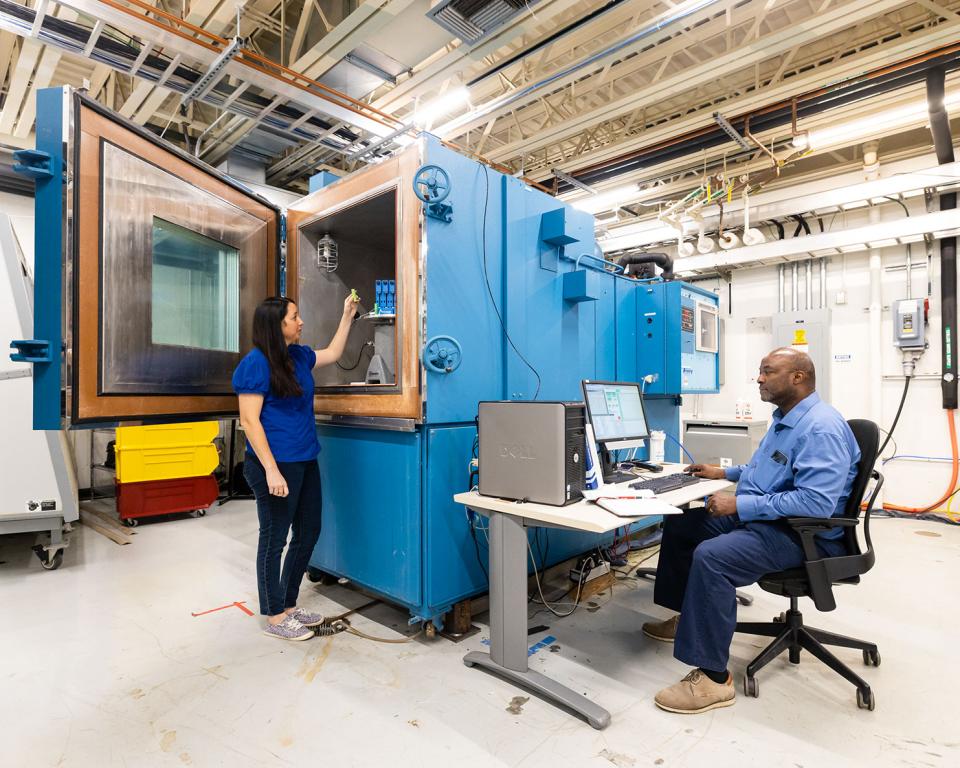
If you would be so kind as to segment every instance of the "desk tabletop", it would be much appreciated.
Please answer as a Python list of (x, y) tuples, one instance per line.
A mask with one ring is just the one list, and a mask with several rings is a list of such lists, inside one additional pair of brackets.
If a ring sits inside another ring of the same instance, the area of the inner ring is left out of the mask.
[[(453, 498), (455, 502), (462, 504), (480, 512), (493, 511), (516, 516), (550, 526), (570, 528), (589, 532), (604, 533), (629, 524), (644, 517), (629, 518), (617, 516), (595, 504), (584, 500), (565, 506), (558, 506), (516, 501), (481, 495), (475, 491), (456, 494)], [(733, 486), (728, 480), (705, 480), (655, 497), (672, 506), (678, 507)], [(656, 475), (644, 473), (644, 477), (670, 474), (681, 471), (686, 465), (682, 464), (664, 464), (663, 472)]]

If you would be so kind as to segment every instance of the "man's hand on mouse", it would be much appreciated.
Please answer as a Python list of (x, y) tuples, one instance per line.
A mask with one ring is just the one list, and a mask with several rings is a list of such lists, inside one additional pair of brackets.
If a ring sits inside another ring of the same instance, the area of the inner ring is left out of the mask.
[(692, 474), (705, 479), (710, 479), (714, 480), (725, 479), (725, 474), (723, 469), (717, 466), (704, 464), (691, 464), (682, 471), (688, 474)]

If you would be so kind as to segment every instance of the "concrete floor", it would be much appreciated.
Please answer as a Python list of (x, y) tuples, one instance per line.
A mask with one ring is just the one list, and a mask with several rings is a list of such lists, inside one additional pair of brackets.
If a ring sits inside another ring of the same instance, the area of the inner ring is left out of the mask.
[[(260, 635), (260, 619), (233, 608), (194, 618), (192, 613), (243, 600), (256, 611), (254, 560), (257, 521), (251, 502), (236, 501), (200, 519), (181, 518), (140, 525), (132, 545), (120, 546), (79, 525), (60, 571), (45, 572), (31, 552), (32, 536), (0, 537), (0, 601), (6, 617), (0, 629), (0, 763), (6, 768), (50, 766), (124, 766), (423, 765), (629, 768), (633, 766), (802, 766), (960, 766), (960, 732), (956, 725), (958, 610), (955, 586), (960, 582), (960, 528), (880, 518), (873, 527), (880, 562), (859, 587), (839, 589), (839, 610), (819, 617), (808, 602), (805, 613), (814, 626), (873, 639), (883, 653), (881, 668), (864, 668), (856, 651), (843, 654), (873, 686), (879, 703), (873, 713), (856, 709), (854, 688), (804, 654), (798, 667), (779, 659), (760, 674), (761, 698), (739, 697), (735, 706), (696, 717), (657, 711), (651, 697), (688, 671), (671, 657), (670, 647), (642, 637), (639, 624), (662, 613), (652, 603), (651, 583), (626, 579), (564, 620), (540, 613), (530, 622), (551, 627), (531, 637), (531, 644), (552, 634), (560, 651), (539, 650), (530, 665), (587, 694), (612, 711), (612, 725), (602, 733), (535, 697), (522, 703), (523, 691), (460, 663), (465, 651), (481, 647), (487, 629), (458, 645), (441, 639), (388, 646), (345, 634), (294, 645)], [(366, 598), (336, 585), (323, 588), (304, 582), (302, 604), (332, 614), (366, 603)], [(405, 613), (378, 605), (352, 617), (354, 626), (370, 634), (398, 639), (407, 631)], [(784, 609), (784, 601), (753, 588), (756, 604), (740, 611), (744, 619), (765, 620)], [(762, 642), (738, 635), (732, 650), (732, 667), (737, 679)]]

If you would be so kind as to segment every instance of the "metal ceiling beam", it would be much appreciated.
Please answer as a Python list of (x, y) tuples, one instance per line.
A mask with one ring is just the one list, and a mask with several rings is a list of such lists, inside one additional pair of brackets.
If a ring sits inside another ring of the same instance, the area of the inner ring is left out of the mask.
[(320, 77), (336, 64), (342, 58), (365, 39), (380, 31), (408, 7), (414, 0), (363, 0), (356, 9), (306, 52), (292, 63), (291, 68), (313, 78)]
[[(918, 33), (898, 43), (878, 46), (859, 56), (841, 57), (838, 62), (792, 78), (787, 83), (764, 89), (723, 103), (723, 111), (730, 116), (742, 115), (799, 94), (813, 91), (889, 64), (922, 54), (953, 42), (960, 37), (960, 23), (938, 26), (925, 33)], [(554, 165), (567, 173), (575, 173), (586, 166), (601, 163), (644, 148), (649, 147), (710, 125), (713, 108), (708, 107), (681, 118), (575, 157)], [(549, 166), (529, 172), (536, 181), (550, 178)], [(716, 149), (717, 155), (728, 151), (726, 146)]]
[[(312, 91), (307, 91), (287, 80), (260, 72), (237, 61), (231, 61), (225, 69), (225, 73), (252, 84), (270, 93), (284, 96), (292, 102), (307, 108), (313, 108), (330, 117), (358, 127), (378, 136), (387, 135), (392, 130), (381, 121), (356, 112)], [(215, 59), (217, 54), (197, 41), (189, 40), (146, 20), (114, 9), (96, 0), (62, 0), (62, 2), (93, 18), (101, 18), (110, 25), (143, 39), (151, 40), (156, 44), (163, 47), (168, 54), (179, 53), (187, 60), (195, 60), (207, 65)]]
[(11, 134), (15, 125), (26, 96), (32, 76), (41, 55), (43, 48), (41, 44), (31, 39), (24, 39), (21, 45), (16, 65), (11, 75), (10, 84), (0, 118), (0, 133)]
[(375, 107), (389, 111), (396, 111), (405, 106), (420, 95), (437, 91), (448, 80), (454, 78), (504, 47), (512, 40), (539, 27), (544, 27), (559, 16), (571, 10), (582, 6), (582, 0), (557, 0), (541, 10), (538, 6), (536, 13), (517, 17), (516, 23), (509, 24), (474, 48), (462, 45), (449, 52), (438, 57), (393, 89), (374, 101)]
[[(900, 6), (905, 0), (853, 0), (788, 29), (778, 30), (746, 50), (738, 49), (700, 65), (687, 68), (657, 83), (655, 87), (647, 88), (583, 113), (559, 126), (554, 126), (522, 141), (514, 142), (490, 151), (491, 158), (497, 160), (509, 159), (519, 153), (530, 153), (545, 145), (573, 137), (588, 127), (641, 106), (659, 102), (688, 90), (692, 82), (716, 79), (730, 73), (739, 71), (793, 47), (811, 42), (824, 35), (828, 35)], [(451, 138), (459, 135), (478, 121), (473, 120), (447, 135)], [(497, 112), (502, 115), (511, 110), (513, 106), (507, 106)]]
[(9, 66), (13, 63), (13, 54), (17, 40), (17, 36), (12, 33), (5, 30), (0, 30), (0, 90), (3, 87)]

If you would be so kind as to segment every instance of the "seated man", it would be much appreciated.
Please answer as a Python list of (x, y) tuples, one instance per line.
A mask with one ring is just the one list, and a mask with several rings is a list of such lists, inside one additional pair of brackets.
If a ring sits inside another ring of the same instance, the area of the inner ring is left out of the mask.
[[(710, 497), (705, 507), (665, 519), (654, 597), (656, 604), (681, 613), (666, 621), (643, 624), (643, 632), (654, 639), (674, 642), (674, 658), (695, 667), (682, 681), (659, 692), (654, 701), (663, 710), (680, 713), (697, 713), (734, 704), (735, 690), (727, 667), (736, 621), (736, 588), (754, 583), (764, 574), (800, 566), (804, 559), (799, 536), (778, 520), (794, 516), (827, 517), (842, 515), (856, 475), (860, 452), (852, 432), (838, 410), (821, 401), (815, 390), (815, 368), (809, 356), (790, 347), (773, 350), (762, 360), (758, 380), (761, 399), (776, 404), (771, 426), (749, 464), (725, 469), (696, 463), (685, 470), (704, 478), (738, 481), (736, 495), (721, 492)], [(827, 557), (845, 553), (841, 528), (818, 535), (818, 548)]]

